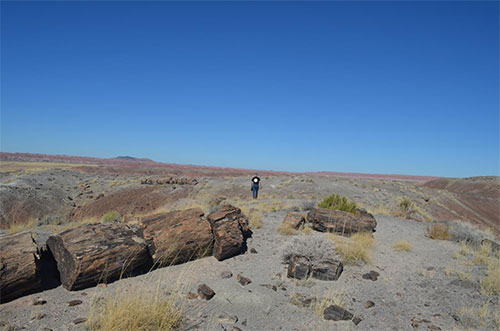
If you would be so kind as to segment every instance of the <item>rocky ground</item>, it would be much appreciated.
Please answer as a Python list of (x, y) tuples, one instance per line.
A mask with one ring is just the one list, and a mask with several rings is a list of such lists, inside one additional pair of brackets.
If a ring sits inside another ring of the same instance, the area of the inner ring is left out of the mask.
[[(79, 291), (67, 291), (62, 286), (16, 299), (0, 306), (0, 325), (6, 329), (51, 330), (85, 330), (85, 321), (104, 299), (120, 295), (134, 295), (141, 293), (175, 298), (176, 305), (183, 310), (183, 329), (188, 330), (272, 330), (403, 330), (415, 328), (434, 330), (498, 329), (500, 320), (498, 295), (486, 295), (481, 290), (480, 282), (486, 271), (486, 265), (474, 262), (475, 256), (455, 241), (429, 239), (425, 231), (431, 220), (468, 220), (490, 230), (489, 237), (494, 239), (500, 228), (499, 191), (498, 177), (461, 180), (417, 181), (304, 174), (261, 174), (262, 186), (259, 199), (251, 200), (249, 176), (240, 174), (191, 176), (185, 172), (149, 174), (147, 168), (127, 172), (121, 167), (57, 167), (26, 170), (1, 171), (0, 176), (0, 235), (29, 228), (42, 243), (49, 235), (82, 223), (99, 221), (107, 212), (116, 211), (122, 222), (134, 222), (154, 213), (199, 207), (207, 214), (226, 202), (238, 207), (250, 218), (253, 234), (247, 241), (248, 249), (244, 254), (222, 261), (209, 257), (179, 265), (158, 269), (146, 274), (113, 282), (105, 287), (94, 287)], [(314, 231), (298, 231), (293, 235), (283, 235), (277, 230), (288, 211), (305, 212), (332, 192), (348, 197), (376, 216), (377, 224), (370, 262), (344, 266), (344, 271), (337, 281), (297, 280), (287, 278), (287, 265), (283, 263), (283, 253), (297, 238), (311, 242), (332, 241), (327, 234)], [(353, 314), (357, 325), (352, 321), (326, 321), (321, 310), (332, 303), (337, 303)], [(216, 293), (210, 300), (191, 297), (203, 283)], [(406, 240), (410, 245), (410, 251), (396, 251), (393, 246), (399, 240)], [(238, 274), (249, 278), (251, 283), (243, 285), (238, 281)], [(372, 271), (379, 274), (375, 281), (362, 276)], [(411, 209), (402, 209), (400, 204), (404, 200), (411, 202)]]
[[(62, 287), (26, 296), (0, 306), (0, 316), (4, 323), (29, 330), (41, 330), (45, 327), (54, 330), (76, 330), (85, 328), (85, 323), (75, 324), (81, 318), (87, 318), (92, 307), (103, 298), (121, 293), (127, 295), (139, 290), (145, 293), (165, 295), (173, 293), (177, 296), (179, 305), (185, 313), (184, 329), (219, 330), (226, 329), (231, 331), (234, 325), (242, 330), (325, 330), (329, 329), (394, 330), (411, 329), (413, 324), (423, 329), (448, 330), (465, 328), (456, 315), (462, 307), (488, 307), (490, 315), (482, 320), (478, 317), (470, 326), (474, 329), (495, 329), (492, 314), (498, 307), (498, 296), (486, 296), (481, 294), (478, 282), (480, 270), (473, 266), (463, 266), (460, 259), (452, 258), (460, 248), (457, 243), (441, 240), (433, 240), (425, 236), (425, 223), (385, 216), (377, 216), (377, 228), (371, 262), (365, 265), (345, 266), (344, 271), (338, 281), (321, 281), (312, 279), (301, 281), (286, 278), (286, 266), (282, 262), (283, 248), (298, 236), (311, 240), (318, 238), (329, 240), (324, 233), (299, 234), (291, 236), (280, 235), (275, 231), (285, 216), (284, 212), (265, 213), (262, 228), (254, 230), (253, 236), (248, 241), (249, 250), (245, 254), (220, 262), (212, 256), (180, 265), (163, 268), (141, 276), (124, 279), (113, 283), (104, 288), (98, 287), (71, 292)], [(362, 320), (357, 326), (351, 321), (327, 321), (316, 311), (324, 296), (342, 300), (343, 307)], [(188, 299), (188, 292), (196, 292), (200, 284), (206, 284), (216, 293), (212, 300)], [(449, 267), (470, 269), (472, 280), (461, 280), (456, 276), (447, 276), (444, 269)], [(410, 252), (396, 252), (392, 246), (398, 240), (407, 240), (411, 246)], [(362, 275), (373, 270), (380, 274), (376, 280), (363, 279)], [(251, 279), (251, 283), (244, 286), (236, 280), (239, 274)], [(312, 298), (311, 306), (300, 302), (299, 297)], [(232, 274), (227, 279), (223, 273)], [(47, 302), (38, 305), (33, 302)]]

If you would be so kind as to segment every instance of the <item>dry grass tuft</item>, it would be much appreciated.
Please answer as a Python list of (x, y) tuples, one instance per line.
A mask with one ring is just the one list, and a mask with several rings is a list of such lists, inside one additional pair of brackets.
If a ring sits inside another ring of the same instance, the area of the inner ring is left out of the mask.
[(361, 232), (353, 235), (348, 239), (333, 234), (329, 234), (329, 238), (333, 240), (336, 244), (338, 253), (341, 255), (344, 264), (352, 265), (362, 263), (367, 263), (371, 260), (370, 252), (374, 242), (373, 236), (369, 233), (365, 233)]
[(298, 231), (289, 226), (282, 224), (275, 230), (280, 234), (289, 236), (290, 235), (295, 235), (299, 232)]
[(438, 223), (434, 223), (432, 226), (428, 225), (426, 230), (428, 237), (432, 239), (436, 239), (449, 240), (451, 237), (449, 233), (449, 226), (447, 225), (443, 225)]
[(251, 210), (247, 215), (249, 219), (249, 225), (251, 229), (258, 229), (262, 227), (262, 214), (261, 212), (256, 210)]
[(8, 230), (8, 234), (12, 234), (20, 232), (25, 230), (29, 230), (33, 229), (37, 226), (37, 222), (36, 218), (30, 218), (28, 222), (26, 223), (19, 223), (11, 224)]
[(349, 294), (344, 290), (337, 290), (330, 289), (326, 293), (322, 300), (318, 300), (314, 308), (315, 313), (320, 316), (323, 317), (324, 310), (331, 305), (337, 305), (343, 307), (345, 307), (349, 301)]
[(476, 329), (479, 323), (476, 312), (473, 308), (469, 307), (461, 307), (457, 312), (458, 320), (464, 329)]
[(180, 310), (175, 307), (173, 300), (161, 300), (154, 296), (149, 296), (142, 293), (144, 292), (134, 292), (136, 293), (126, 295), (122, 294), (116, 297), (110, 298), (104, 301), (98, 310), (92, 310), (88, 320), (88, 330), (112, 331), (125, 330), (176, 330), (180, 325), (182, 315)]
[(500, 258), (496, 257), (490, 257), (488, 260), (488, 264), (486, 274), (487, 275), (480, 279), (481, 291), (484, 295), (496, 295), (500, 294)]
[(409, 242), (405, 240), (401, 240), (394, 243), (393, 247), (395, 251), (409, 251), (411, 250), (411, 246)]

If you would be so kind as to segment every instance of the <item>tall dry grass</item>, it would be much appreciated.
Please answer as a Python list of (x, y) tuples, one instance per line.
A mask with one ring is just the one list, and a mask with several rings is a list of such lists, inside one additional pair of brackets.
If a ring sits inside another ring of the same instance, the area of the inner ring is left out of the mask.
[(372, 233), (361, 232), (353, 235), (349, 238), (342, 237), (334, 234), (328, 234), (329, 238), (335, 242), (337, 249), (337, 251), (340, 255), (344, 264), (352, 265), (357, 264), (364, 263), (368, 263), (371, 259), (371, 251), (374, 243), (374, 239)]

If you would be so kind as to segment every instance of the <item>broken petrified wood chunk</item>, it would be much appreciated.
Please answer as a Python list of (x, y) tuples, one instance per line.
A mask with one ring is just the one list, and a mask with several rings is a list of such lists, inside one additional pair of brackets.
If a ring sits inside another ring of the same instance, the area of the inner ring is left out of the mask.
[(325, 309), (323, 315), (324, 315), (324, 319), (329, 320), (339, 321), (340, 320), (350, 320), (353, 318), (353, 314), (341, 307), (337, 305), (331, 305)]
[(237, 281), (243, 286), (250, 284), (252, 281), (248, 278), (242, 275), (243, 274), (238, 274), (237, 277)]
[(207, 285), (205, 284), (201, 284), (203, 285), (199, 285), (198, 289), (198, 293), (201, 299), (209, 300), (215, 296), (215, 292)]
[(304, 257), (300, 256), (294, 256), (290, 261), (288, 268), (288, 271), (287, 276), (290, 278), (301, 279), (305, 279), (309, 276), (311, 268), (311, 265), (308, 259)]
[(312, 267), (312, 271), (311, 276), (316, 279), (329, 281), (338, 280), (343, 270), (343, 265), (341, 261), (324, 261), (319, 263), (315, 263)]
[(147, 272), (152, 267), (152, 260), (144, 240), (138, 236), (132, 228), (117, 221), (103, 224), (87, 224), (64, 231), (57, 235), (48, 237), (47, 244), (54, 256), (63, 286), (69, 290), (78, 290), (97, 285), (100, 282), (111, 282), (120, 278)]
[(371, 233), (374, 232), (377, 224), (375, 218), (369, 213), (361, 209), (357, 209), (357, 214), (354, 214), (342, 211), (322, 208), (314, 208), (307, 214), (307, 221), (312, 224), (312, 228), (317, 231), (324, 232), (332, 232), (348, 236), (357, 232), (367, 232)]
[(0, 236), (0, 303), (10, 301), (23, 295), (31, 293), (37, 290), (41, 285), (41, 279), (37, 267), (38, 255), (37, 246), (30, 231), (25, 231), (20, 233)]
[(298, 229), (304, 226), (305, 222), (305, 218), (304, 217), (301, 213), (297, 212), (288, 212), (284, 219), (282, 223), (283, 226), (289, 227), (297, 230)]
[(213, 238), (211, 226), (205, 217), (203, 211), (199, 208), (193, 208), (191, 209), (176, 211), (154, 215), (146, 218), (141, 221), (144, 228), (143, 235), (147, 242), (152, 257), (156, 266), (165, 266), (182, 263), (211, 255), (213, 248)]
[(242, 213), (240, 209), (229, 205), (225, 205), (219, 210), (209, 214), (207, 218), (212, 226), (213, 235), (215, 240), (213, 254), (219, 261), (241, 254), (246, 249), (246, 239), (250, 234), (248, 218)]

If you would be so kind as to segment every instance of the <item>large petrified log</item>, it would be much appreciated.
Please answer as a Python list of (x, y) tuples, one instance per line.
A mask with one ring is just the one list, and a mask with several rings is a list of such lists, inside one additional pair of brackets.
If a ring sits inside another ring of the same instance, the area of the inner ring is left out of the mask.
[(152, 260), (144, 240), (138, 236), (133, 228), (117, 221), (103, 224), (87, 224), (64, 231), (57, 235), (48, 237), (47, 244), (57, 262), (57, 266), (63, 286), (69, 290), (78, 290), (93, 286), (101, 282), (111, 282), (120, 278), (140, 274), (148, 271), (152, 265)]
[(37, 261), (39, 257), (37, 246), (30, 231), (25, 231), (19, 233), (0, 236), (0, 303), (6, 302), (27, 294), (34, 292), (40, 288), (41, 284), (41, 279), (37, 265)]
[(155, 265), (159, 267), (182, 263), (212, 254), (213, 246), (213, 238), (211, 226), (205, 217), (203, 211), (199, 208), (193, 208), (188, 210), (176, 211), (154, 215), (144, 219), (141, 222), (144, 228), (143, 235), (146, 240)]
[(246, 238), (250, 235), (249, 222), (246, 216), (242, 213), (240, 209), (229, 205), (224, 205), (219, 210), (209, 214), (207, 218), (212, 226), (213, 234), (215, 239), (213, 255), (220, 261), (237, 255), (243, 252), (246, 248)]
[(284, 219), (282, 223), (282, 226), (289, 227), (294, 229), (298, 229), (304, 226), (305, 220), (304, 216), (301, 213), (297, 212), (288, 212)]
[(311, 223), (313, 229), (322, 232), (334, 232), (339, 234), (348, 236), (357, 232), (374, 232), (377, 224), (375, 219), (372, 214), (368, 213), (362, 209), (358, 209), (356, 214), (346, 212), (337, 210), (333, 210), (322, 208), (314, 208), (307, 214), (307, 221)]

